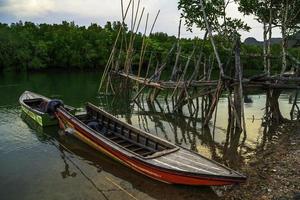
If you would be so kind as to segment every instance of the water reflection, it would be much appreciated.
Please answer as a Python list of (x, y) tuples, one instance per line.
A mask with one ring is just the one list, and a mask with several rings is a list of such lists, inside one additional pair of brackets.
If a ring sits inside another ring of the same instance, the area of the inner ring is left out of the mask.
[[(60, 198), (55, 196), (59, 191), (64, 194), (66, 199), (74, 198), (91, 199), (133, 199), (130, 195), (118, 187), (119, 186), (139, 199), (198, 199), (202, 198), (209, 199), (217, 198), (210, 188), (174, 186), (167, 185), (154, 181), (134, 172), (96, 151), (74, 138), (58, 135), (56, 128), (44, 129), (27, 124), (33, 129), (28, 129), (26, 124), (19, 120), (20, 109), (16, 106), (19, 95), (25, 90), (32, 90), (50, 97), (58, 96), (63, 99), (65, 103), (77, 107), (84, 107), (85, 102), (89, 101), (101, 107), (124, 121), (167, 140), (190, 149), (203, 155), (235, 168), (247, 161), (247, 156), (265, 149), (268, 144), (276, 139), (279, 133), (275, 131), (277, 125), (269, 120), (268, 112), (265, 108), (268, 94), (261, 91), (247, 92), (245, 103), (245, 115), (247, 127), (247, 138), (240, 132), (230, 130), (228, 115), (228, 99), (222, 96), (219, 102), (215, 130), (212, 123), (209, 127), (202, 127), (202, 117), (206, 111), (201, 107), (207, 107), (210, 97), (206, 98), (207, 104), (203, 103), (201, 98), (196, 99), (194, 103), (199, 106), (198, 111), (191, 116), (188, 108), (184, 106), (181, 112), (172, 112), (174, 105), (162, 95), (153, 103), (140, 99), (135, 102), (130, 101), (133, 95), (128, 90), (122, 89), (113, 96), (97, 95), (97, 90), (99, 74), (93, 73), (67, 73), (58, 73), (23, 75), (12, 75), (0, 78), (0, 90), (3, 95), (0, 99), (0, 128), (1, 134), (0, 141), (1, 177), (4, 177), (0, 183), (3, 188), (11, 188), (11, 190), (5, 189), (0, 190), (0, 194), (15, 195), (15, 199), (20, 199), (21, 194), (33, 195), (31, 199)], [(294, 102), (298, 102), (296, 91), (283, 91), (279, 97), (278, 104), (283, 117), (296, 119), (299, 115), (299, 110)], [(22, 188), (20, 195), (12, 188)], [(7, 105), (14, 108), (8, 110)], [(146, 90), (142, 96), (147, 96)], [(214, 122), (214, 118), (210, 121)]]
[[(171, 112), (172, 103), (165, 100), (165, 98), (160, 98), (152, 102), (140, 98), (133, 102), (129, 101), (131, 96), (128, 92), (125, 96), (118, 96), (123, 95), (121, 90), (116, 96), (103, 97), (107, 102), (100, 102), (99, 106), (123, 120), (132, 124), (144, 130), (169, 141), (188, 148), (233, 168), (238, 169), (246, 161), (247, 155), (254, 153), (257, 147), (261, 148), (267, 142), (274, 136), (272, 131), (277, 125), (269, 121), (262, 117), (267, 110), (263, 109), (268, 99), (268, 95), (253, 95), (250, 93), (244, 96), (245, 109), (246, 116), (247, 134), (243, 133), (241, 128), (236, 128), (236, 121), (233, 113), (229, 114), (227, 98), (222, 97), (219, 103), (219, 109), (216, 120), (216, 127), (213, 127), (213, 123), (208, 127), (203, 127), (201, 118), (202, 114), (206, 112), (200, 108), (197, 113), (190, 115), (187, 107), (183, 107), (182, 112)], [(201, 101), (207, 101), (200, 98), (198, 104), (202, 105)], [(288, 112), (284, 107), (284, 116)], [(261, 104), (261, 109), (256, 106)]]
[[(156, 181), (139, 174), (132, 170), (122, 165), (101, 153), (95, 151), (85, 144), (76, 139), (71, 136), (62, 135), (58, 134), (58, 130), (54, 127), (46, 128), (41, 127), (27, 116), (22, 113), (21, 118), (27, 123), (29, 127), (35, 130), (37, 138), (42, 142), (51, 144), (59, 150), (61, 159), (64, 164), (64, 168), (61, 174), (62, 178), (64, 179), (69, 177), (76, 178), (78, 174), (77, 172), (71, 169), (77, 169), (83, 177), (91, 183), (105, 199), (110, 199), (108, 194), (115, 191), (123, 191), (123, 200), (125, 194), (129, 195), (124, 199), (134, 199), (141, 193), (145, 193), (154, 199), (188, 199), (203, 198), (216, 199), (218, 197), (210, 187), (202, 187), (182, 186), (170, 185)], [(84, 165), (89, 165), (96, 169), (97, 173), (102, 174), (102, 179), (100, 184), (98, 183), (84, 171), (85, 167), (78, 163), (78, 159), (84, 161)], [(113, 189), (101, 189), (101, 184), (115, 184)], [(118, 184), (120, 179), (122, 184)], [(134, 188), (133, 193), (131, 188)]]
[(64, 163), (64, 170), (60, 172), (63, 179), (70, 177), (74, 177), (78, 174), (75, 172), (71, 172), (70, 169), (64, 149), (61, 145), (62, 144), (56, 145), (55, 143), (57, 140), (58, 139), (53, 136), (53, 133), (57, 133), (59, 131), (56, 126), (48, 127), (42, 127), (30, 118), (29, 116), (22, 112), (21, 115), (22, 120), (25, 121), (28, 126), (35, 131), (37, 137), (39, 141), (43, 143), (47, 143), (55, 146), (59, 150), (61, 159)]
[[(229, 127), (227, 130), (217, 127), (217, 131), (213, 131), (213, 127), (202, 127), (202, 118), (192, 116), (188, 116), (177, 112), (168, 112), (168, 102), (162, 101), (155, 101), (152, 103), (149, 101), (140, 101), (138, 100), (134, 102), (126, 101), (126, 98), (121, 104), (118, 97), (111, 96), (104, 98), (108, 104), (101, 102), (99, 105), (123, 120), (131, 123), (139, 128), (156, 135), (164, 139), (174, 143), (188, 148), (193, 151), (200, 153), (215, 160), (236, 168), (241, 164), (242, 156), (240, 151), (242, 144), (240, 143), (241, 139), (241, 134), (233, 133)], [(220, 135), (223, 131), (227, 131), (226, 137), (220, 141)]]
[(68, 163), (66, 159), (66, 155), (65, 155), (63, 147), (60, 145), (59, 144), (59, 149), (61, 153), (61, 157), (65, 165), (65, 167), (64, 171), (61, 172), (61, 175), (63, 179), (70, 177), (74, 177), (78, 174), (75, 172), (70, 172), (70, 168)]

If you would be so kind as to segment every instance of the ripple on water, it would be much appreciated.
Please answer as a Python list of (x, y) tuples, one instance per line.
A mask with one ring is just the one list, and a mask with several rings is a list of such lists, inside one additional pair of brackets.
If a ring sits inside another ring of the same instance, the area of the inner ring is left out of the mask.
[(2, 153), (3, 154), (6, 154), (15, 151), (20, 151), (26, 149), (32, 148), (38, 145), (39, 143), (38, 139), (34, 136), (32, 128), (31, 130), (26, 123), (21, 120), (20, 116), (21, 112), (20, 107), (9, 107), (3, 108), (4, 107), (0, 108), (0, 157)]

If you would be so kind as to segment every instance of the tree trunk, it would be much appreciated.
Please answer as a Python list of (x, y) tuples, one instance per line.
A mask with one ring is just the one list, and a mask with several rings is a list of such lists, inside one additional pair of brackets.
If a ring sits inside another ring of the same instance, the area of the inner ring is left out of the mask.
[(285, 71), (287, 66), (287, 62), (286, 58), (287, 54), (286, 49), (287, 49), (286, 40), (286, 30), (285, 25), (282, 25), (282, 44), (281, 42), (282, 48), (282, 65), (281, 76)]
[(281, 76), (285, 71), (287, 66), (287, 62), (286, 58), (287, 54), (287, 24), (288, 10), (289, 6), (288, 5), (288, 1), (286, 1), (286, 4), (283, 9), (284, 9), (283, 13), (282, 22), (281, 30), (282, 36), (282, 65)]
[(267, 73), (268, 73), (267, 66), (267, 26), (266, 22), (263, 22), (263, 41), (264, 39), (263, 44), (263, 58), (264, 72)]
[(271, 120), (273, 124), (279, 124), (283, 122), (284, 120), (284, 118), (281, 113), (279, 105), (278, 100), (280, 96), (281, 92), (280, 90), (268, 90), (267, 93), (267, 97), (269, 108)]
[(209, 35), (211, 43), (212, 46), (215, 54), (216, 60), (217, 58), (218, 65), (220, 72), (221, 77), (225, 76), (224, 75), (223, 65), (219, 56), (219, 54), (216, 47), (213, 37), (211, 28), (208, 21), (204, 7), (203, 2), (202, 0), (199, 1), (201, 9), (203, 13), (203, 18), (205, 22), (206, 26), (206, 29)]
[[(242, 86), (241, 84), (237, 84), (238, 85), (234, 86), (234, 106), (236, 110), (237, 115), (236, 118), (237, 123), (238, 127), (236, 127), (242, 129), (241, 124), (242, 102), (242, 96), (241, 91), (242, 91), (240, 87)], [(241, 78), (240, 61), (240, 43), (239, 39), (237, 39), (235, 49), (235, 79), (239, 81), (239, 83), (242, 83), (240, 82)]]
[(269, 18), (268, 31), (269, 31), (268, 40), (267, 57), (267, 73), (268, 77), (270, 75), (271, 63), (271, 58), (270, 60), (271, 54), (271, 45), (272, 31), (272, 27), (273, 15), (272, 4), (272, 0), (270, 4), (269, 14)]

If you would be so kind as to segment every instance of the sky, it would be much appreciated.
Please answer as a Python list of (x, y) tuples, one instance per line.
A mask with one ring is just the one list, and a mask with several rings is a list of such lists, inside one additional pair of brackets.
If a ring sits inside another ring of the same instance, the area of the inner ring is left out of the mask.
[[(96, 23), (103, 26), (107, 21), (121, 21), (121, 7), (120, 0), (40, 0), (0, 0), (0, 22), (5, 23), (9, 23), (16, 22), (20, 20), (25, 21), (31, 21), (37, 23), (60, 23), (63, 21), (74, 21), (76, 24), (88, 26), (92, 23)], [(153, 32), (164, 32), (170, 35), (177, 35), (180, 12), (177, 8), (177, 0), (141, 0), (141, 8), (145, 6), (145, 13), (149, 13), (149, 20), (152, 23), (158, 10), (160, 10), (160, 14)], [(255, 20), (253, 16), (243, 16), (243, 14), (238, 11), (236, 4), (231, 3), (227, 9), (228, 16), (243, 19), (252, 29), (248, 32), (240, 32), (243, 40), (248, 37), (253, 37), (258, 40), (262, 40), (262, 25)], [(185, 27), (182, 27), (181, 36), (190, 38), (195, 36), (202, 37), (204, 32), (194, 28), (192, 33), (185, 30)], [(273, 37), (280, 37), (280, 30), (273, 30)], [(145, 16), (139, 31), (143, 32), (145, 23)], [(124, 4), (127, 5), (130, 0), (124, 0)], [(129, 19), (126, 24), (130, 24)]]

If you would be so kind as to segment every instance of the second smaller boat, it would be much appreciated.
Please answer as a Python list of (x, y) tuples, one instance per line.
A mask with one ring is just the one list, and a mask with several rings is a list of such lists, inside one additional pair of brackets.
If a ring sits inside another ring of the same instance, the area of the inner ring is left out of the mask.
[(48, 126), (57, 125), (58, 121), (54, 114), (55, 109), (59, 106), (63, 106), (70, 112), (74, 114), (75, 114), (76, 110), (75, 108), (68, 106), (63, 105), (63, 101), (55, 99), (53, 100), (39, 94), (30, 91), (26, 91), (19, 97), (19, 102), (21, 106), (22, 112), (28, 116), (36, 122), (41, 126), (44, 127)]

